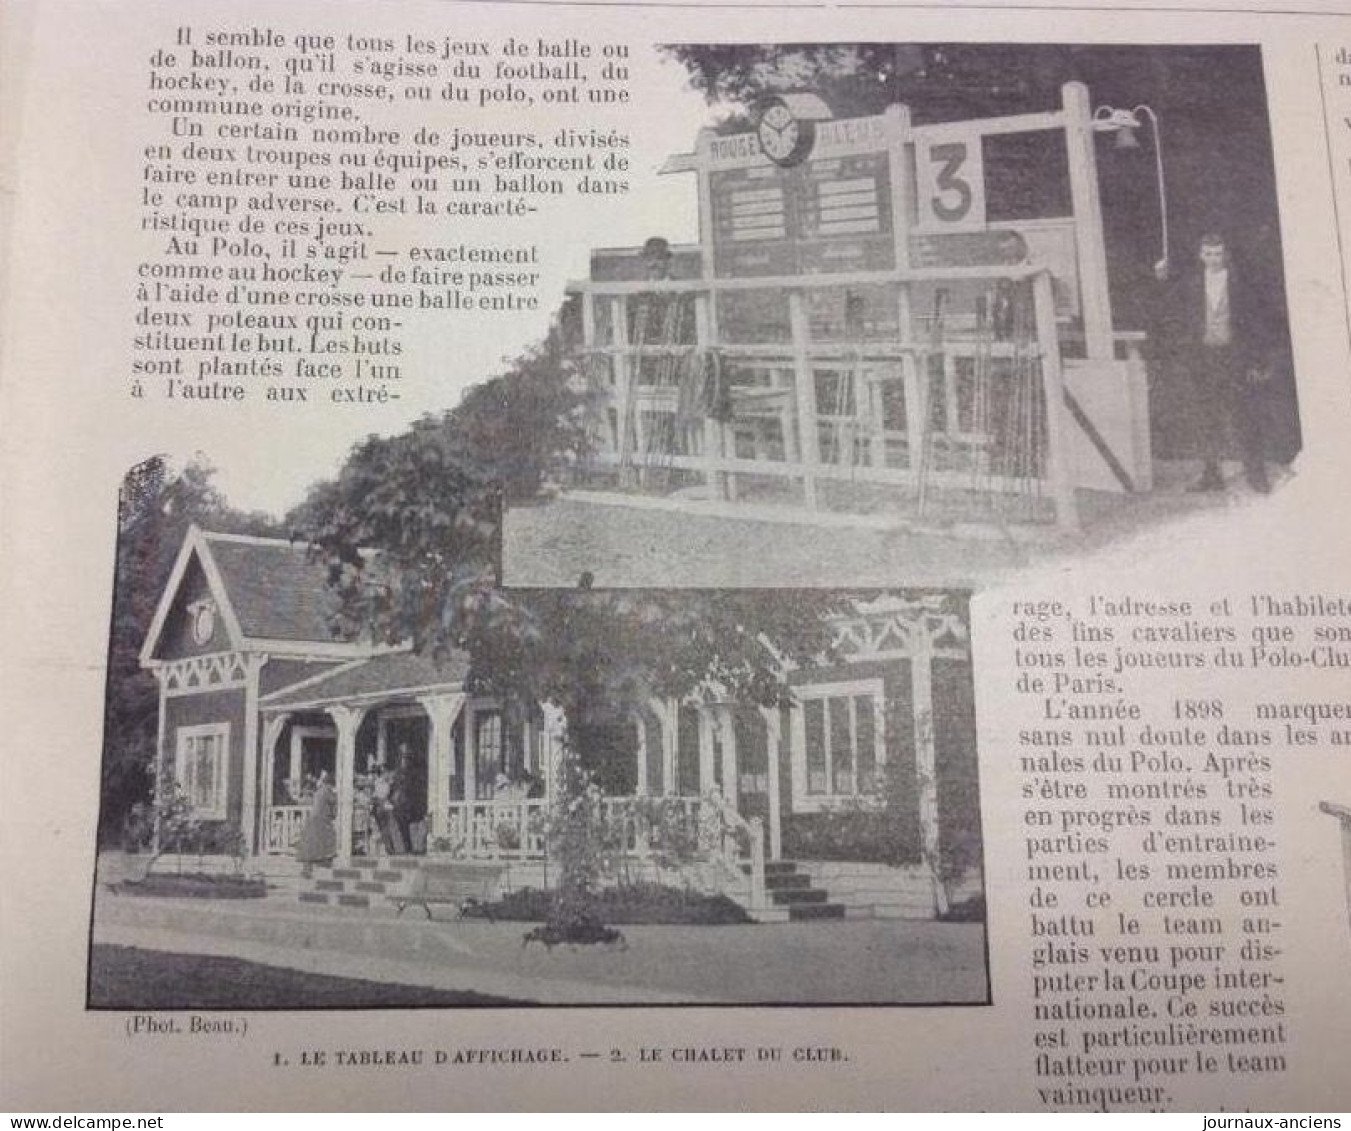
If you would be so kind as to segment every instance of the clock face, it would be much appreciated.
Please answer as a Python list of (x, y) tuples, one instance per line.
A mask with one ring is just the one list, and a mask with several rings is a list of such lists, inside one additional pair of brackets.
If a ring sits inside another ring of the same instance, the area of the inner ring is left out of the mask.
[(214, 631), (215, 609), (214, 602), (208, 601), (204, 601), (194, 604), (191, 610), (192, 620), (192, 630), (194, 641), (199, 644), (205, 644), (211, 640)]
[(810, 123), (804, 123), (795, 118), (787, 106), (781, 102), (774, 102), (769, 105), (761, 115), (757, 124), (757, 135), (760, 147), (765, 156), (779, 165), (793, 165), (803, 158), (810, 147), (811, 137)]

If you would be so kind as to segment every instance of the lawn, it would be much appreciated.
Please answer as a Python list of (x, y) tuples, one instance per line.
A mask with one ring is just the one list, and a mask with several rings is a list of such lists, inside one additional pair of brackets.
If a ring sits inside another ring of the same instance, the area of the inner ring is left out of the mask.
[(344, 1008), (430, 1006), (504, 1006), (530, 1003), (464, 991), (452, 991), (314, 974), (230, 958), (156, 951), (113, 945), (94, 945), (90, 961), (89, 1006), (93, 1008), (135, 1009), (201, 1009)]

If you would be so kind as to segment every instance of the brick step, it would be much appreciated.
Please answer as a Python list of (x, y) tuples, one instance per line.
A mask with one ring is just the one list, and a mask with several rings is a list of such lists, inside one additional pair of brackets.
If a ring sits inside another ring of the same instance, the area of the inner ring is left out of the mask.
[(765, 885), (767, 889), (776, 890), (811, 887), (811, 877), (804, 873), (792, 873), (780, 872), (771, 874), (767, 873), (765, 877)]
[(367, 909), (371, 906), (370, 895), (359, 893), (316, 891), (302, 892), (297, 896), (300, 902), (308, 904), (319, 904)]
[[(764, 871), (767, 878), (774, 875), (785, 875), (797, 873), (798, 867), (797, 862), (779, 860), (766, 862), (764, 866)], [(743, 874), (750, 874), (750, 863), (743, 862), (740, 866)]]
[(825, 889), (809, 888), (793, 888), (789, 889), (773, 890), (768, 892), (773, 903), (780, 905), (794, 905), (814, 903), (825, 903), (828, 899), (828, 893)]
[(834, 903), (813, 903), (809, 904), (792, 904), (788, 906), (789, 921), (817, 920), (826, 919), (844, 919), (846, 915), (845, 905)]

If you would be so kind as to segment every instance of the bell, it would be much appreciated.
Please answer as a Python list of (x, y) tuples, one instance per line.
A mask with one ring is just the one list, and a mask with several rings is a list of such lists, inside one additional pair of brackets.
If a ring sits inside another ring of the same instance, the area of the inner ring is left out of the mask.
[(1124, 126), (1116, 131), (1114, 144), (1114, 148), (1119, 151), (1139, 150), (1140, 144), (1135, 134), (1137, 126), (1131, 126)]

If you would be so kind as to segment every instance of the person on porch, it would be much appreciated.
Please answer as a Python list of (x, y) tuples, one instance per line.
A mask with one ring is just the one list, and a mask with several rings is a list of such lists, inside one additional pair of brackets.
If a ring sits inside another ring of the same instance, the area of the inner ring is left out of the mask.
[(406, 842), (396, 820), (391, 797), (393, 786), (393, 775), (385, 766), (379, 766), (372, 787), (372, 806), (383, 849), (385, 855), (403, 855), (406, 851)]
[(335, 821), (337, 810), (336, 797), (325, 770), (320, 775), (307, 816), (294, 850), (296, 859), (304, 865), (304, 875), (309, 876), (315, 864), (330, 865), (337, 854), (337, 842)]

